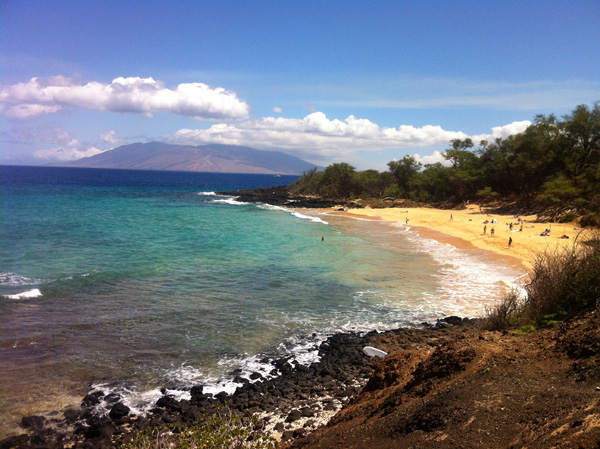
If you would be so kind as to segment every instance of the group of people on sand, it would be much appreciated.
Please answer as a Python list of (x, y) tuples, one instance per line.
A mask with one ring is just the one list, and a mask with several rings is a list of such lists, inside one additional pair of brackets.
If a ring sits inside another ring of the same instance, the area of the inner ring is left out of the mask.
[[(487, 224), (493, 224), (498, 223), (497, 219), (493, 218), (490, 222), (490, 220), (486, 220), (482, 223), (484, 224), (483, 233), (485, 236), (487, 233)], [(519, 218), (518, 223), (520, 227), (519, 231), (523, 231), (523, 225), (524, 221)], [(490, 235), (491, 237), (495, 237), (495, 228), (491, 227), (490, 231)], [(509, 237), (508, 244), (508, 248), (511, 248), (513, 241), (512, 237)], [(511, 222), (512, 223), (507, 223), (509, 226), (509, 230), (513, 232), (513, 223)]]

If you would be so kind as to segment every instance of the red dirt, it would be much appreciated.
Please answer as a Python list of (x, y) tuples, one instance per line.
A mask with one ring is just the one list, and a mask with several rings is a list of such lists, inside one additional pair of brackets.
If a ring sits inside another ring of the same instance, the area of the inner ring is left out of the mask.
[(374, 449), (401, 448), (544, 448), (600, 448), (600, 310), (557, 326), (525, 335), (482, 331), (469, 327), (452, 334), (435, 349), (418, 339), (408, 345), (406, 336), (385, 336), (378, 346), (390, 353), (379, 365), (359, 395), (333, 418), (327, 426), (289, 444), (288, 448), (301, 449), (363, 448)]

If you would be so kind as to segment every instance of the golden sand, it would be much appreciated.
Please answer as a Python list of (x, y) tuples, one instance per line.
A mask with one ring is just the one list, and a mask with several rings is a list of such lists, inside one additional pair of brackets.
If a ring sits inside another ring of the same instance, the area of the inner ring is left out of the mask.
[[(519, 216), (523, 221), (523, 227), (516, 216), (489, 214), (483, 209), (482, 213), (478, 205), (471, 205), (463, 210), (446, 210), (422, 208), (353, 209), (347, 212), (351, 215), (404, 223), (422, 234), (455, 246), (467, 248), (470, 244), (477, 248), (491, 251), (495, 254), (520, 260), (524, 268), (530, 270), (536, 255), (549, 250), (572, 245), (575, 238), (581, 230), (575, 223), (558, 224), (554, 223), (535, 223), (536, 216)], [(539, 234), (550, 228), (550, 232), (546, 237)], [(509, 248), (509, 238), (513, 239)], [(511, 222), (513, 227), (511, 232), (510, 227)], [(560, 238), (565, 235), (570, 238)], [(497, 223), (490, 223), (495, 219)]]

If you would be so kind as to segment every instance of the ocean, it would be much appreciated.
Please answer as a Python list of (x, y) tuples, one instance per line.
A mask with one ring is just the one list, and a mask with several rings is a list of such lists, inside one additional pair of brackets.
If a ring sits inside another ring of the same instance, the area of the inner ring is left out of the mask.
[(449, 315), (478, 316), (505, 293), (523, 272), (478, 250), (459, 249), (418, 235), (410, 226), (353, 218), (323, 211), (293, 211), (267, 205), (242, 203), (214, 192), (290, 184), (296, 177), (286, 176), (66, 168), (0, 166), (0, 435), (15, 433), (21, 416), (45, 413), (79, 403), (84, 395), (96, 388), (119, 393), (134, 410), (142, 412), (166, 390), (185, 398), (191, 386), (203, 384), (206, 392), (234, 391), (234, 373), (246, 376), (255, 371), (272, 376), (272, 359), (285, 355), (307, 365), (318, 358), (317, 347), (326, 337), (339, 332), (363, 332), (415, 325)]

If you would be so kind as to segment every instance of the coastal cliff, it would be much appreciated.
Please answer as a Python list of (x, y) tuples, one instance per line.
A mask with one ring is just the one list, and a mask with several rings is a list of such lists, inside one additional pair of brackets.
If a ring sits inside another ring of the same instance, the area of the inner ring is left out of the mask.
[(286, 447), (297, 449), (346, 448), (510, 448), (597, 448), (600, 443), (600, 310), (525, 336), (506, 332), (465, 332), (431, 350), (419, 351), (404, 348), (392, 340), (382, 341), (382, 347), (391, 352), (378, 366), (363, 390), (323, 428)]

